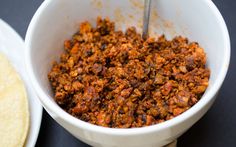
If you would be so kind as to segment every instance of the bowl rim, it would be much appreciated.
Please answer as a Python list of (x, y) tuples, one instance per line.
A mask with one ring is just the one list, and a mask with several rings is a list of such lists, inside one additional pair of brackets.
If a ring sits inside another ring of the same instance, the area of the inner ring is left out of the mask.
[(52, 0), (47, 0), (43, 2), (34, 15), (30, 23), (27, 31), (25, 40), (26, 46), (26, 56), (25, 60), (27, 72), (32, 83), (33, 87), (37, 94), (41, 102), (46, 109), (52, 115), (54, 119), (58, 117), (64, 120), (68, 123), (79, 128), (86, 130), (103, 134), (114, 135), (125, 135), (127, 136), (132, 135), (136, 135), (145, 134), (153, 132), (160, 131), (167, 129), (182, 123), (190, 117), (194, 115), (198, 112), (211, 101), (220, 88), (224, 80), (228, 70), (230, 59), (230, 39), (227, 27), (223, 18), (221, 14), (213, 2), (209, 0), (202, 0), (203, 3), (208, 6), (210, 11), (212, 11), (218, 22), (223, 33), (223, 39), (225, 52), (224, 61), (223, 65), (225, 65), (223, 69), (218, 73), (219, 77), (208, 92), (204, 94), (200, 101), (188, 110), (176, 117), (172, 119), (159, 124), (144, 127), (136, 128), (122, 129), (124, 128), (110, 128), (99, 126), (85, 122), (81, 120), (74, 117), (62, 109), (55, 103), (48, 98), (52, 96), (50, 96), (45, 93), (37, 81), (33, 71), (31, 60), (31, 40), (35, 26), (41, 13), (54, 1)]

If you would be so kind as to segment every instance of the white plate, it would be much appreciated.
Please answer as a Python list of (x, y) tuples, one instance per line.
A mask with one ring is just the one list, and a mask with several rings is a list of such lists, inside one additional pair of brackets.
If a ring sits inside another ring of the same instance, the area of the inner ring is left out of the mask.
[(0, 18), (0, 52), (1, 52), (6, 55), (16, 70), (20, 75), (24, 82), (26, 87), (28, 99), (29, 100), (30, 122), (30, 127), (28, 135), (26, 142), (26, 147), (34, 147), (37, 139), (41, 123), (42, 115), (42, 107), (37, 98), (36, 95), (33, 90), (28, 77), (26, 73), (24, 61), (24, 52), (25, 48), (24, 43), (21, 37), (6, 23), (2, 20)]

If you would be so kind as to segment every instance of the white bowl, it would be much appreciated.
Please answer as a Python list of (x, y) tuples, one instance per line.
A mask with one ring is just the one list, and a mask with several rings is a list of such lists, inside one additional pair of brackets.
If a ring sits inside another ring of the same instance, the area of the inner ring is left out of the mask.
[(205, 50), (207, 54), (208, 60), (207, 64), (211, 71), (209, 86), (205, 93), (199, 102), (190, 109), (182, 114), (166, 122), (151, 126), (141, 128), (125, 129), (118, 129), (106, 128), (90, 124), (75, 118), (61, 109), (53, 100), (53, 96), (47, 76), (52, 64), (52, 61), (58, 59), (60, 54), (63, 50), (63, 43), (65, 39), (69, 39), (78, 29), (79, 23), (87, 20), (95, 24), (96, 18), (99, 15), (103, 17), (107, 16), (112, 20), (116, 21), (117, 27), (124, 30), (127, 26), (136, 26), (141, 30), (143, 0), (64, 0), (45, 0), (37, 11), (32, 20), (28, 29), (26, 37), (26, 43), (27, 47), (26, 60), (27, 69), (34, 88), (42, 104), (49, 114), (61, 125), (77, 138), (93, 146), (107, 146), (111, 147), (122, 146), (161, 146), (166, 144), (177, 138), (187, 130), (203, 116), (213, 103), (216, 95), (220, 88), (226, 75), (229, 64), (230, 54), (230, 41), (226, 25), (220, 13), (211, 0), (180, 0), (176, 1), (170, 0), (153, 0), (152, 7), (152, 14), (150, 28), (152, 34), (166, 34), (168, 38), (178, 35), (183, 35), (187, 37), (192, 41), (197, 41)]

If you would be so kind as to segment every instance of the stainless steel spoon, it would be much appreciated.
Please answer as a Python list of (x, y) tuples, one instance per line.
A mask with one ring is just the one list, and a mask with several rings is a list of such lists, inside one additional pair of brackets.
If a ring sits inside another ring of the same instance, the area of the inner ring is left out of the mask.
[(143, 27), (142, 38), (145, 39), (148, 37), (149, 22), (150, 15), (151, 3), (152, 0), (143, 0), (145, 1), (144, 4), (144, 10), (143, 23)]

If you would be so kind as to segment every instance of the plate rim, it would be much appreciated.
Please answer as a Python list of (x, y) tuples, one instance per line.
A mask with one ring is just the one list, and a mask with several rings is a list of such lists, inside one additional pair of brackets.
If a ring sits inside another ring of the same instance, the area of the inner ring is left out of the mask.
[[(40, 130), (42, 121), (43, 109), (42, 105), (41, 104), (38, 100), (37, 95), (34, 90), (33, 88), (29, 88), (29, 87), (31, 84), (30, 82), (26, 82), (22, 76), (20, 75), (23, 73), (17, 73), (19, 74), (21, 78), (24, 83), (27, 93), (27, 95), (29, 95), (29, 91), (33, 91), (30, 93), (34, 93), (34, 97), (36, 98), (32, 98), (35, 102), (36, 100), (39, 106), (38, 107), (37, 119), (39, 121), (36, 123), (37, 125), (32, 125), (32, 121), (31, 120), (33, 113), (31, 110), (32, 105), (29, 97), (27, 97), (28, 101), (29, 111), (30, 122), (29, 123), (29, 128), (28, 132), (27, 137), (24, 144), (25, 147), (34, 147), (36, 144)], [(14, 36), (14, 41), (17, 41), (24, 46), (20, 47), (25, 49), (25, 43), (21, 36), (17, 33), (15, 29), (12, 27), (6, 22), (2, 19), (0, 17), (0, 26), (3, 26), (7, 31), (5, 32), (8, 32)], [(33, 126), (35, 131), (32, 133), (30, 133), (30, 130), (32, 126)], [(22, 59), (23, 64), (25, 65), (25, 61), (26, 60)], [(25, 68), (25, 72), (27, 75), (27, 72)], [(31, 139), (30, 137), (31, 135)], [(27, 83), (29, 84), (26, 84)]]

